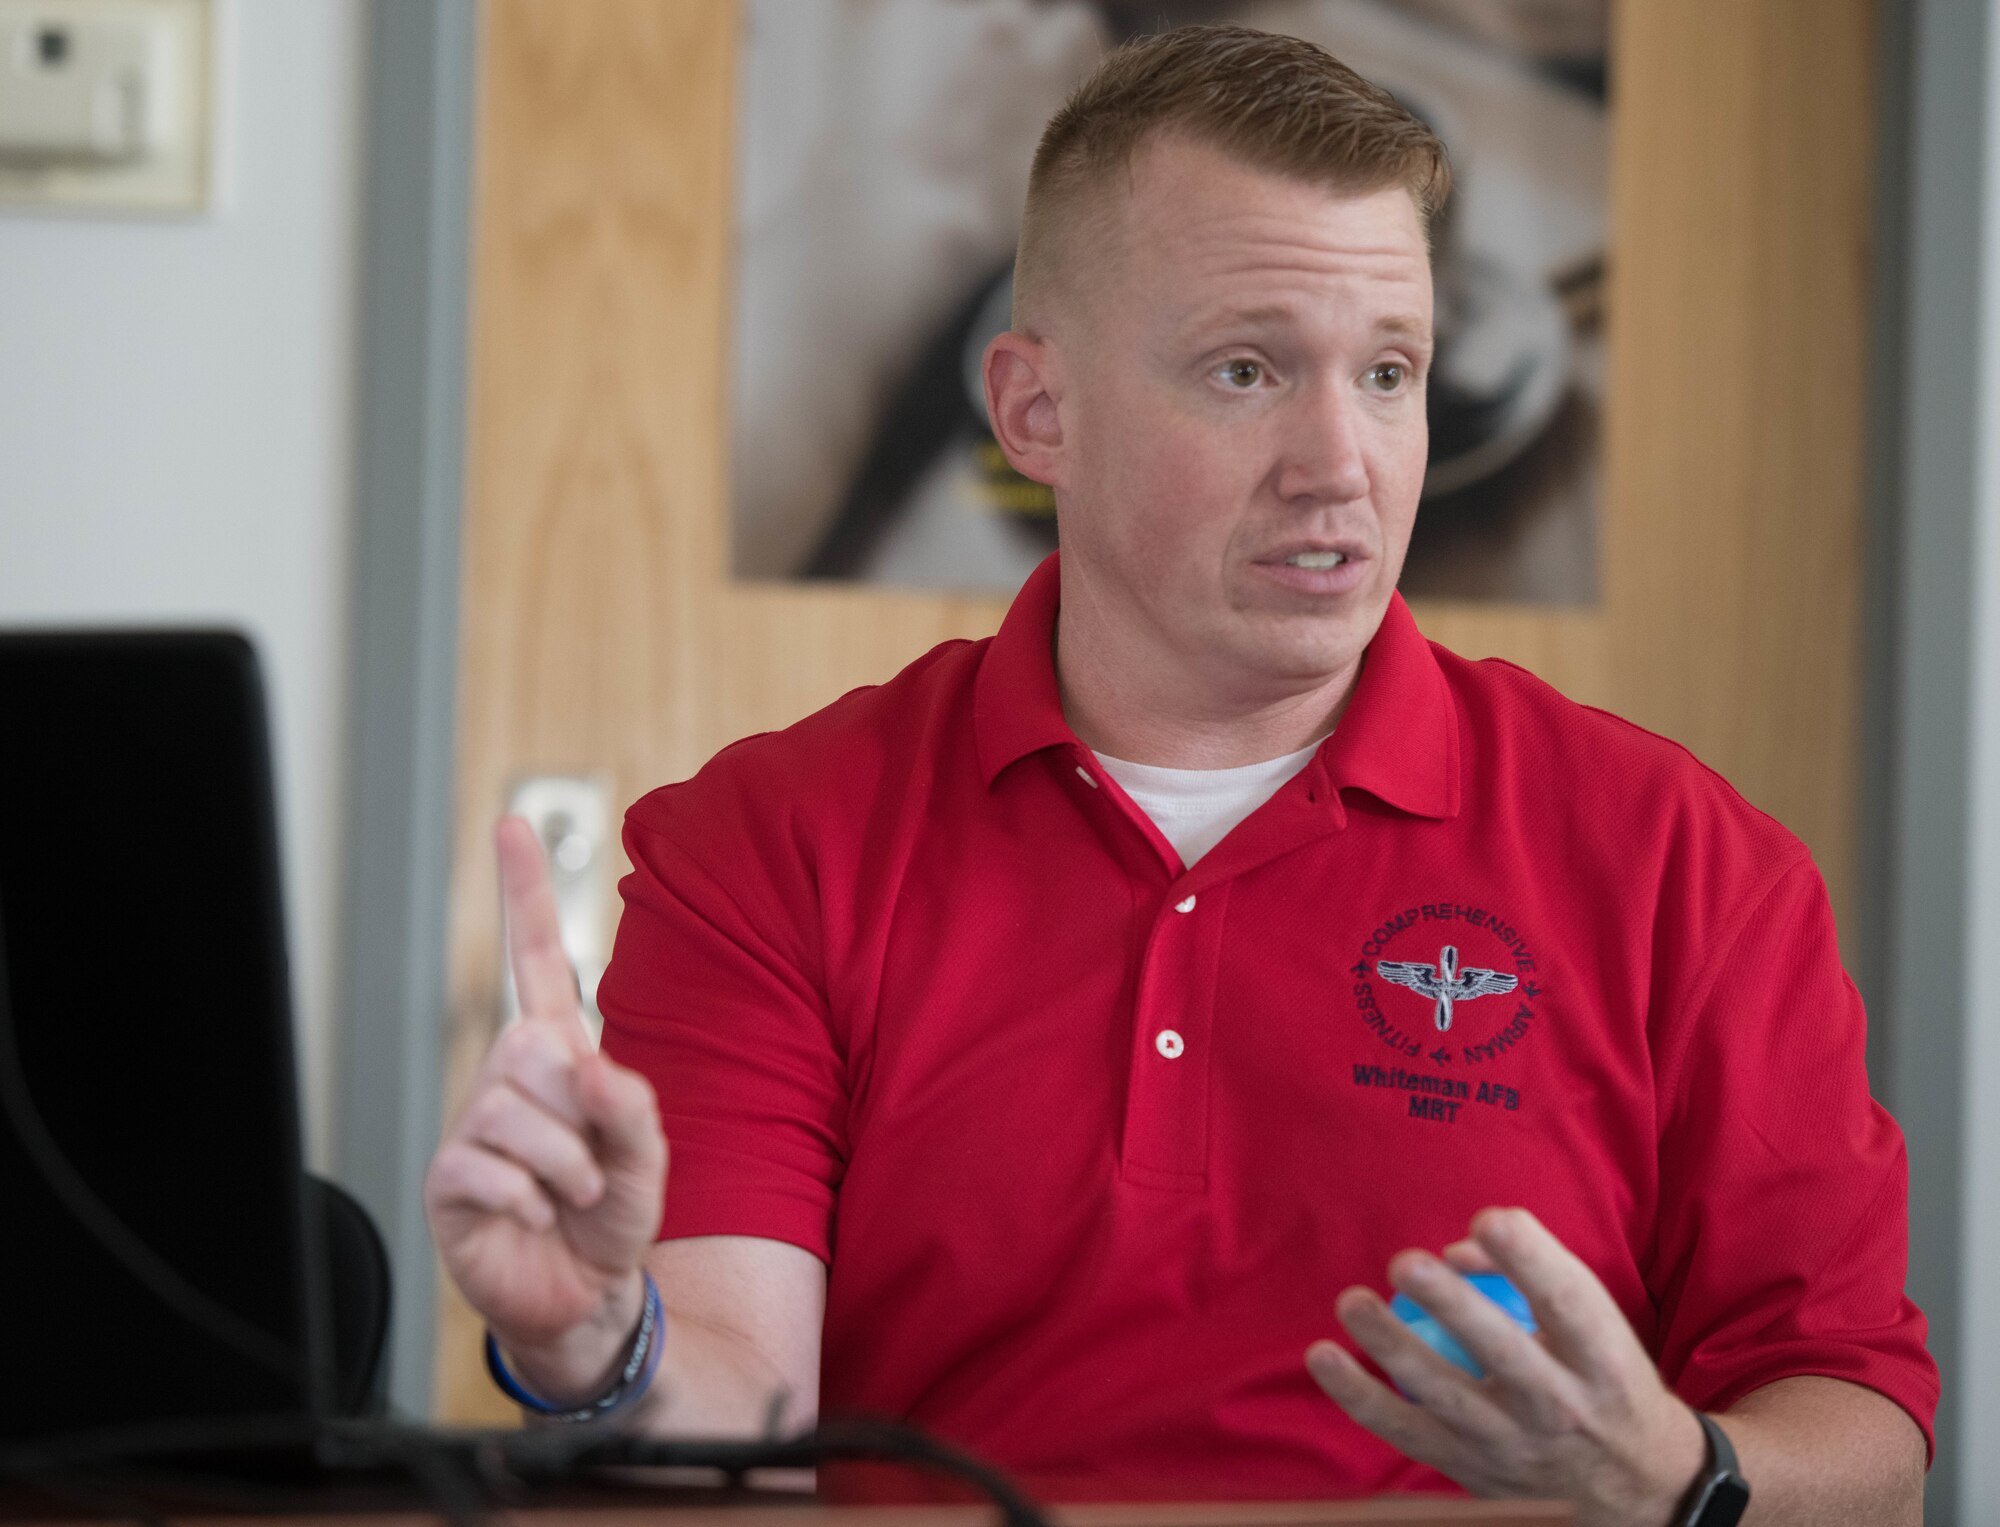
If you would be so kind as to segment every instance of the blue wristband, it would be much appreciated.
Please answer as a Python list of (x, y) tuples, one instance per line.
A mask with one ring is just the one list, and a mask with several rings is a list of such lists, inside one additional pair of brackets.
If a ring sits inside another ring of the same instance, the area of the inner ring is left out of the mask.
[(664, 1317), (658, 1288), (650, 1273), (642, 1271), (645, 1295), (631, 1350), (611, 1388), (604, 1394), (580, 1406), (556, 1406), (528, 1392), (506, 1367), (491, 1331), (486, 1332), (484, 1347), (486, 1364), (490, 1377), (508, 1397), (532, 1413), (560, 1422), (587, 1422), (603, 1419), (625, 1409), (645, 1394), (658, 1367), (663, 1346)]

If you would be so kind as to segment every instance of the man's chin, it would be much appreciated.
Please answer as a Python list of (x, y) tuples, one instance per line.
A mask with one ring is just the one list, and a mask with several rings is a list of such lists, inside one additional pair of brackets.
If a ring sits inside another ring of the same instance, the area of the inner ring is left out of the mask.
[(1273, 695), (1300, 694), (1353, 678), (1358, 660), (1373, 633), (1371, 628), (1365, 636), (1348, 630), (1328, 639), (1261, 641), (1233, 644), (1234, 667), (1243, 674), (1248, 685), (1269, 689)]
[(1333, 679), (1351, 666), (1375, 636), (1386, 610), (1387, 600), (1336, 612), (1260, 612), (1249, 617), (1234, 646), (1258, 668), (1296, 680)]

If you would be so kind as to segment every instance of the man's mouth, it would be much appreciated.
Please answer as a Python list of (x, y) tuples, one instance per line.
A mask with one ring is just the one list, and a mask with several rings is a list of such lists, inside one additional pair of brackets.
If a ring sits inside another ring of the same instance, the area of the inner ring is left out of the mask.
[(1361, 539), (1335, 541), (1311, 540), (1273, 547), (1256, 561), (1264, 577), (1297, 594), (1317, 598), (1351, 595), (1367, 581), (1370, 550)]

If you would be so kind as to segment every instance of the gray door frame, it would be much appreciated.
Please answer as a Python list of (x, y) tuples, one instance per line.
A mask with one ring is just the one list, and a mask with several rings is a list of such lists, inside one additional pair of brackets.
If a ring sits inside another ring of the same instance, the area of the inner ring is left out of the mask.
[(1984, 1520), (1993, 1471), (1965, 1417), (1978, 1354), (1967, 1346), (1966, 1195), (1974, 1176), (1966, 1101), (1971, 1022), (1977, 1009), (1980, 892), (1997, 866), (1982, 863), (1976, 845), (1979, 715), (1979, 628), (1986, 219), (1988, 215), (1992, 17), (1978, 0), (1892, 0), (1884, 6), (1881, 180), (1874, 471), (1877, 517), (1872, 648), (1877, 698), (1872, 756), (1879, 788), (1871, 800), (1876, 1019), (1885, 1031), (1886, 1067), (1876, 1090), (1904, 1128), (1910, 1164), (1911, 1295), (1926, 1313), (1944, 1387), (1925, 1513), (1933, 1527)]
[(367, 1206), (387, 1240), (394, 1278), (389, 1390), (392, 1406), (412, 1418), (431, 1415), (436, 1331), (435, 1255), (421, 1209), (421, 1179), (439, 1133), (447, 1011), (447, 916), (453, 822), (454, 726), (477, 52), (478, 0), (372, 0), (369, 18), (362, 319), (359, 386), (349, 746), (345, 800), (347, 830), (339, 1013), (335, 1175)]

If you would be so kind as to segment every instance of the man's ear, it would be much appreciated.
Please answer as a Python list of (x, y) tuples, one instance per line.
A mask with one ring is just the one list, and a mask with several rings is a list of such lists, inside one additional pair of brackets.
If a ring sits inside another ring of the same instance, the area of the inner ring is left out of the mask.
[(1060, 360), (1050, 343), (1006, 330), (989, 341), (982, 360), (982, 377), (989, 421), (997, 441), (1011, 466), (1023, 476), (1056, 489), (1065, 488), (1067, 455), (1058, 405), (1064, 388)]

